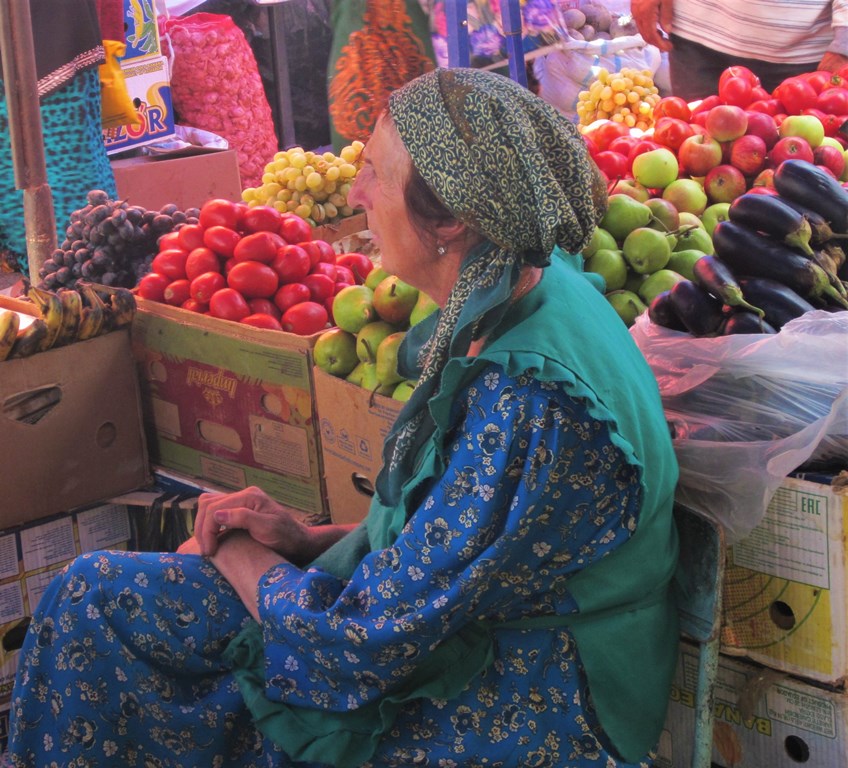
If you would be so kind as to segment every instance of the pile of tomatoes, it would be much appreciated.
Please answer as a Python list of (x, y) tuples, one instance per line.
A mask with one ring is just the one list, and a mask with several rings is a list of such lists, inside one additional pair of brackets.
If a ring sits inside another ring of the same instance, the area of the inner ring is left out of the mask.
[(149, 272), (141, 278), (134, 290), (139, 297), (255, 327), (311, 336), (333, 324), (332, 303), (334, 295), (348, 285), (361, 284), (374, 265), (366, 255), (357, 253), (337, 254), (330, 243), (313, 238), (312, 228), (304, 219), (292, 213), (281, 213), (271, 206), (249, 206), (222, 199), (211, 199), (201, 207), (197, 224), (186, 225), (161, 237)]

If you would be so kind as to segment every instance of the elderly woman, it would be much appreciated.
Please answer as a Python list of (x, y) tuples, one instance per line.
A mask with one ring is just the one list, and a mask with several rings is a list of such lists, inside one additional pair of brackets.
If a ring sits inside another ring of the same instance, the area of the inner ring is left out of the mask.
[(677, 470), (655, 382), (624, 326), (580, 268), (579, 254), (603, 210), (604, 192), (576, 129), (547, 104), (502, 76), (473, 70), (439, 69), (394, 92), (367, 148), (351, 201), (367, 210), (386, 268), (435, 297), (442, 309), (408, 335), (406, 363), (421, 379), (384, 446), (384, 463), (369, 516), (359, 527), (306, 526), (257, 489), (200, 498), (195, 537), (174, 554), (94, 553), (80, 557), (47, 591), (31, 626), (13, 698), (10, 751), (13, 765), (333, 766), (648, 766), (663, 722), (677, 643), (676, 615), (668, 590), (678, 546), (671, 513)]

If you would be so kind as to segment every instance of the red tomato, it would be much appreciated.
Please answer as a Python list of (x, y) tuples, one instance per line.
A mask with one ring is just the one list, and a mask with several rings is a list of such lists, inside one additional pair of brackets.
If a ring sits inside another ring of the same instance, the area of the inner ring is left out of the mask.
[(754, 101), (747, 106), (747, 111), (752, 111), (761, 112), (773, 116), (784, 110), (780, 100), (768, 98), (766, 99)]
[(691, 119), (691, 110), (688, 104), (683, 98), (675, 96), (667, 96), (660, 99), (654, 107), (653, 112), (653, 118), (655, 122), (662, 117), (668, 117), (681, 119), (687, 122)]
[(235, 248), (241, 239), (241, 235), (232, 228), (216, 225), (204, 230), (203, 237), (203, 244), (225, 258), (230, 258), (234, 253)]
[(277, 306), (281, 313), (285, 311), (296, 304), (310, 300), (311, 295), (308, 287), (302, 283), (291, 283), (282, 286), (276, 293), (273, 298), (273, 303)]
[(281, 313), (279, 309), (272, 300), (265, 298), (252, 298), (247, 301), (252, 313), (260, 313), (270, 315), (279, 320)]
[(244, 296), (238, 291), (229, 287), (218, 289), (210, 298), (209, 303), (209, 312), (212, 316), (228, 320), (238, 321), (250, 314), (250, 309)]
[(629, 135), (629, 129), (626, 125), (609, 120), (603, 122), (591, 132), (590, 137), (599, 151), (603, 151), (607, 149), (612, 141), (620, 136)]
[(351, 285), (356, 284), (356, 279), (352, 270), (345, 266), (337, 264), (333, 267), (335, 271), (335, 284), (344, 283)]
[(213, 294), (226, 286), (226, 278), (219, 272), (216, 271), (204, 273), (196, 277), (191, 281), (190, 292), (191, 298), (200, 303), (204, 304), (208, 304)]
[(164, 290), (172, 280), (166, 276), (155, 272), (150, 272), (141, 278), (136, 289), (137, 294), (142, 298), (153, 301), (164, 302)]
[(212, 250), (203, 246), (201, 246), (192, 250), (188, 255), (185, 266), (186, 277), (191, 280), (203, 273), (213, 271), (220, 271), (220, 257)]
[(299, 282), (309, 274), (312, 264), (307, 252), (302, 246), (291, 244), (286, 244), (278, 248), (276, 256), (269, 265), (278, 274), (281, 283)]
[(819, 121), (823, 123), (826, 116), (824, 112), (820, 109), (814, 108), (807, 108), (800, 113), (803, 115), (810, 115), (816, 117)]
[(236, 263), (232, 268), (226, 278), (228, 286), (237, 290), (247, 299), (254, 298), (267, 298), (275, 294), (279, 286), (279, 279), (276, 272), (269, 265), (256, 261), (245, 261)]
[(312, 240), (312, 229), (308, 222), (304, 219), (291, 212), (281, 213), (281, 220), (279, 228), (279, 234), (289, 243), (296, 244)]
[[(160, 251), (176, 248), (182, 248), (182, 247), (179, 242), (179, 231), (171, 231), (160, 236), (157, 241), (157, 250)], [(183, 248), (185, 250), (191, 250), (187, 249)]]
[(631, 150), (641, 139), (635, 136), (627, 135), (614, 139), (610, 144), (607, 151), (616, 152), (625, 156), (628, 156)]
[(208, 311), (208, 304), (201, 303), (192, 298), (190, 298), (182, 303), (181, 307), (187, 310), (200, 313), (204, 313)]
[(190, 298), (190, 280), (183, 278), (171, 282), (164, 290), (163, 298), (165, 303), (175, 306), (181, 306), (184, 302)]
[(715, 106), (721, 105), (721, 100), (718, 95), (715, 94), (708, 96), (691, 108), (693, 117), (698, 114), (707, 112)]
[(593, 139), (590, 138), (587, 134), (583, 134), (582, 137), (590, 156), (593, 157), (599, 150)]
[(180, 249), (170, 249), (160, 252), (156, 255), (151, 263), (151, 271), (167, 276), (172, 280), (174, 280), (187, 277), (185, 269), (188, 253)]
[(248, 233), (254, 233), (264, 231), (278, 233), (281, 221), (281, 214), (276, 208), (266, 205), (259, 205), (248, 208), (241, 217), (241, 226), (243, 230)]
[(815, 107), (827, 114), (840, 115), (848, 115), (848, 88), (840, 87), (830, 87), (821, 91), (818, 95), (816, 100)]
[(235, 229), (238, 225), (241, 213), (240, 206), (233, 202), (225, 199), (215, 198), (208, 201), (202, 205), (198, 218), (200, 226), (206, 229), (215, 226), (220, 226)]
[(319, 332), (326, 327), (329, 316), (324, 304), (311, 301), (307, 301), (296, 304), (285, 311), (280, 319), (282, 330), (300, 335), (309, 335)]
[(264, 313), (259, 312), (250, 314), (242, 318), (239, 322), (258, 328), (281, 331), (283, 330), (280, 321), (274, 316)]
[(277, 254), (277, 249), (286, 244), (285, 240), (275, 232), (261, 231), (244, 236), (235, 246), (232, 255), (237, 262), (248, 261), (256, 261), (268, 264), (272, 262)]
[(228, 275), (232, 268), (237, 262), (234, 258), (230, 257), (231, 258), (225, 260), (223, 266), (223, 274)]
[(718, 88), (718, 94), (723, 103), (745, 108), (752, 102), (752, 85), (751, 81), (743, 77), (728, 77), (721, 81)]
[(333, 280), (334, 282), (337, 281), (337, 270), (336, 265), (325, 262), (320, 262), (313, 266), (309, 274), (318, 274), (325, 275)]
[(801, 114), (802, 110), (816, 105), (817, 94), (812, 85), (801, 77), (791, 77), (782, 81), (774, 90), (773, 94), (783, 105), (787, 114)]
[(752, 71), (746, 67), (738, 65), (732, 65), (724, 70), (719, 77), (719, 89), (723, 82), (731, 78), (742, 78), (747, 80), (751, 83), (752, 87), (760, 86), (760, 78)]
[(848, 116), (844, 115), (825, 115), (821, 120), (825, 130), (825, 135), (839, 139), (838, 132), (842, 125), (848, 120)]
[(203, 228), (198, 224), (186, 224), (179, 229), (176, 234), (179, 245), (183, 250), (189, 252), (203, 245)]
[(600, 170), (604, 173), (607, 179), (613, 180), (622, 178), (628, 174), (630, 169), (628, 163), (627, 156), (615, 151), (605, 150), (597, 153), (594, 158), (595, 162)]
[(349, 252), (336, 256), (336, 265), (347, 267), (352, 271), (357, 283), (361, 284), (374, 267), (373, 263), (367, 255), (357, 252)]
[(332, 246), (325, 241), (316, 239), (298, 244), (304, 249), (310, 257), (310, 261), (312, 266), (319, 262), (336, 263), (337, 256)]
[(309, 274), (304, 278), (302, 282), (309, 290), (312, 301), (322, 303), (329, 297), (333, 295), (334, 285), (334, 279), (324, 274)]
[(817, 70), (817, 71), (805, 73), (799, 76), (808, 81), (819, 94), (824, 90), (833, 87), (845, 86), (843, 79), (840, 75), (825, 70)]
[(694, 133), (692, 127), (685, 121), (678, 118), (662, 117), (654, 124), (653, 140), (662, 145), (675, 151), (679, 148), (683, 141)]
[(771, 98), (771, 94), (761, 86), (753, 86), (751, 94), (751, 101), (765, 100)]
[(628, 164), (632, 167), (633, 162), (636, 157), (641, 154), (661, 147), (661, 145), (648, 139), (642, 139), (634, 146), (628, 156)]

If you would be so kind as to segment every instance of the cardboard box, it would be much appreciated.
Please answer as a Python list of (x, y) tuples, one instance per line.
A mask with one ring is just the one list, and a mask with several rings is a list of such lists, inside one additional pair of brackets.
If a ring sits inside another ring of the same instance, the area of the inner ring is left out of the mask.
[[(133, 549), (129, 515), (126, 507), (109, 503), (54, 516), (0, 531), (0, 639), (0, 702), (7, 703), (11, 696), (18, 659), (25, 629), (39, 600), (53, 577), (78, 554), (103, 549)], [(0, 727), (0, 736), (5, 735), (5, 730)]]
[[(715, 716), (712, 759), (714, 765), (723, 768), (798, 768), (799, 764), (817, 768), (827, 768), (848, 765), (848, 695), (811, 684), (755, 664), (722, 655), (719, 663), (714, 710)], [(697, 677), (697, 651), (692, 645), (682, 644), (658, 757), (654, 764), (658, 768), (690, 768), (694, 730), (695, 688)]]
[(0, 529), (94, 502), (143, 486), (151, 479), (141, 416), (140, 391), (127, 328), (99, 337), (0, 363), (0, 467)]
[(167, 60), (163, 56), (129, 61), (121, 59), (121, 68), (124, 75), (129, 95), (132, 100), (139, 118), (140, 123), (110, 128), (103, 131), (105, 147), (108, 155), (124, 152), (131, 149), (163, 140), (175, 135), (175, 117), (171, 94), (169, 69)]
[(220, 198), (238, 202), (241, 198), (241, 185), (236, 150), (197, 149), (190, 154), (145, 156), (111, 160), (119, 198), (151, 210), (157, 210), (169, 203), (173, 203), (183, 210), (194, 207), (198, 208), (209, 199)]
[(321, 451), (324, 469), (327, 500), (330, 516), (334, 523), (355, 523), (361, 521), (367, 513), (373, 493), (373, 484), (382, 465), (382, 445), (404, 403), (375, 394), (317, 368), (314, 372), (315, 399), (321, 438)]
[(723, 652), (742, 655), (767, 666), (824, 683), (837, 684), (848, 675), (848, 533), (848, 494), (829, 483), (789, 477), (775, 493), (761, 523), (742, 541), (729, 548), (724, 588), (724, 625), (722, 633)]
[(323, 511), (323, 494), (318, 437), (313, 414), (311, 350), (318, 335), (308, 337), (252, 327), (140, 299), (131, 331), (142, 385), (142, 400), (152, 463), (232, 490), (255, 484), (279, 500), (307, 513)]
[(123, 7), (126, 32), (125, 36), (126, 46), (126, 51), (121, 60), (125, 61), (135, 61), (160, 56), (162, 52), (158, 26), (156, 4), (160, 0), (124, 0)]

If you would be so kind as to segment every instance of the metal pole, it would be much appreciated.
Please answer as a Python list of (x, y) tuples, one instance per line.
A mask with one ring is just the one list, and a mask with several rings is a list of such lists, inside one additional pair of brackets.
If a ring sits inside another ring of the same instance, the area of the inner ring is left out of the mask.
[(2, 49), (2, 72), (6, 98), (12, 155), (16, 188), (23, 191), (24, 217), (30, 278), (34, 284), (39, 281), (38, 273), (45, 260), (51, 256), (57, 245), (56, 225), (52, 194), (47, 181), (40, 107), (38, 92), (31, 16), (28, 0), (0, 0), (0, 45)]

